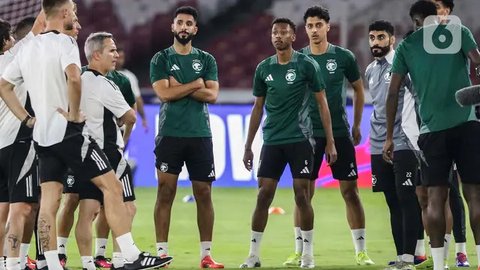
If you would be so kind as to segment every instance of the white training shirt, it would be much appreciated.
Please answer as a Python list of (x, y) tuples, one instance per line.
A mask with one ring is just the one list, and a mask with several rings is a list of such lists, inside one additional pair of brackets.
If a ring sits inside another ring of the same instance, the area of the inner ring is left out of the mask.
[(57, 111), (58, 107), (67, 112), (69, 103), (68, 96), (67, 78), (64, 70), (70, 65), (74, 63), (80, 70), (80, 60), (78, 48), (76, 41), (72, 38), (56, 31), (50, 31), (36, 36), (29, 42), (24, 45), (17, 54), (2, 76), (6, 80), (13, 84), (18, 85), (24, 82), (32, 103), (32, 107), (35, 112), (36, 120), (33, 133), (33, 138), (40, 146), (47, 147), (62, 142), (66, 131), (67, 121), (65, 117)]
[[(14, 143), (20, 128), (21, 122), (10, 110), (2, 99), (0, 99), (0, 150)], [(0, 56), (0, 76), (2, 75), (7, 67), (13, 60), (15, 56), (20, 49), (23, 45), (34, 37), (32, 31), (29, 34), (19, 41), (10, 49)], [(27, 91), (23, 84), (21, 84), (16, 86), (14, 90), (21, 104), (25, 106), (27, 98)]]
[(131, 89), (136, 99), (137, 98), (141, 96), (141, 93), (138, 80), (135, 74), (132, 72), (126, 69), (121, 69), (123, 70), (118, 70), (119, 72), (127, 77), (131, 85)]
[(105, 77), (95, 70), (87, 69), (82, 75), (82, 92), (81, 109), (86, 117), (86, 124), (89, 134), (95, 139), (97, 143), (102, 149), (109, 148), (124, 148), (123, 138), (116, 122), (116, 119), (121, 117), (131, 109), (125, 100), (120, 90), (116, 84)]

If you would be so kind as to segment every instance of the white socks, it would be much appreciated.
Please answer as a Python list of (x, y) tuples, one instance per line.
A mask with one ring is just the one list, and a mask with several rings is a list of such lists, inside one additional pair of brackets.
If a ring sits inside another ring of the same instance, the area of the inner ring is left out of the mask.
[[(130, 232), (123, 235), (117, 237), (116, 240), (119, 246), (124, 257), (127, 261), (132, 262), (136, 260), (139, 256), (141, 252), (136, 245)], [(51, 270), (53, 269), (48, 269)]]
[(20, 261), (18, 257), (10, 258), (10, 257), (6, 259), (6, 269), (9, 270), (21, 270), (20, 263)]
[(459, 253), (463, 253), (463, 254), (467, 255), (466, 247), (466, 243), (464, 242), (462, 243), (456, 243), (455, 246), (455, 254)]
[(94, 256), (81, 256), (82, 265), (83, 269), (90, 270), (96, 270), (96, 268), (94, 264), (93, 257)]
[(437, 248), (431, 248), (431, 252), (433, 260), (434, 266), (433, 270), (444, 270), (444, 247), (441, 247)]
[(249, 256), (255, 256), (259, 257), (259, 252), (260, 244), (263, 234), (263, 232), (258, 232), (252, 231), (251, 234), (251, 238), (250, 247)]
[(30, 245), (29, 243), (21, 243), (20, 248), (19, 259), (20, 257), (20, 265), (21, 269), (24, 269), (27, 262), (28, 253)]
[(95, 257), (101, 256), (105, 257), (107, 244), (108, 240), (109, 239), (103, 238), (96, 238), (95, 245)]
[(45, 257), (47, 262), (48, 268), (50, 270), (63, 270), (63, 268), (60, 263), (57, 250), (51, 250), (49, 251), (45, 251), (44, 254)]
[(365, 229), (353, 229), (352, 231), (351, 229), (353, 244), (354, 242), (355, 250), (356, 254), (360, 253), (358, 252), (366, 251), (366, 241), (365, 243), (366, 237), (366, 233)]
[(112, 257), (112, 262), (115, 268), (119, 268), (124, 267), (124, 264), (125, 262), (121, 252), (113, 252)]
[(417, 242), (414, 256), (424, 256), (426, 255), (425, 244), (425, 240), (423, 239), (419, 240), (417, 240)]
[(444, 239), (444, 257), (445, 261), (448, 261), (449, 255), (449, 250), (451, 239), (451, 234), (445, 234)]
[(66, 254), (66, 249), (68, 238), (62, 237), (57, 237), (57, 243), (58, 253), (61, 254)]
[(302, 255), (308, 255), (313, 256), (313, 230), (308, 230), (310, 231), (301, 231), (302, 236), (303, 240), (303, 251)]
[(169, 255), (168, 254), (168, 242), (157, 242), (156, 245), (157, 252), (157, 256)]
[(302, 254), (303, 250), (303, 240), (300, 227), (294, 227), (295, 243), (295, 254)]
[(212, 242), (210, 241), (203, 241), (201, 242), (200, 243), (200, 258), (202, 259), (207, 256), (211, 256), (211, 250)]

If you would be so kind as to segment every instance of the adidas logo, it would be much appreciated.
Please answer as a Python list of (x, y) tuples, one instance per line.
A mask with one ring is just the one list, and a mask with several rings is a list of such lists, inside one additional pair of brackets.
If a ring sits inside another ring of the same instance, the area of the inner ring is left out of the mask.
[(306, 239), (304, 239), (303, 241), (304, 243), (308, 243), (310, 242)]
[(161, 246), (160, 248), (159, 246), (158, 251), (160, 251), (164, 250)]
[(402, 186), (413, 186), (413, 184), (411, 180), (412, 179), (407, 179), (403, 184), (402, 182)]
[(256, 243), (257, 242), (256, 239), (252, 239), (251, 242)]
[(348, 177), (352, 177), (357, 176), (357, 174), (355, 170), (353, 168), (352, 170), (348, 175)]
[(106, 249), (106, 246), (104, 245), (99, 247), (101, 249)]
[(310, 174), (310, 172), (308, 168), (309, 167), (304, 167), (301, 172), (301, 174)]
[(181, 69), (175, 64), (171, 67), (170, 71), (178, 71)]
[(358, 239), (357, 237), (357, 240), (364, 240), (366, 239), (362, 236), (361, 235)]
[(215, 172), (213, 169), (210, 174), (209, 173), (208, 177), (215, 177)]
[(65, 248), (65, 246), (66, 245), (62, 244), (58, 246), (61, 248)]
[(146, 257), (141, 261), (140, 265), (144, 267), (147, 266), (151, 266), (155, 264), (155, 261), (156, 259), (152, 257)]
[(211, 249), (212, 248), (207, 248), (204, 250), (210, 251)]
[(302, 240), (304, 239), (300, 236), (295, 239), (297, 240)]
[(274, 81), (273, 78), (274, 77), (270, 74), (266, 77), (265, 81), (267, 82), (270, 81)]

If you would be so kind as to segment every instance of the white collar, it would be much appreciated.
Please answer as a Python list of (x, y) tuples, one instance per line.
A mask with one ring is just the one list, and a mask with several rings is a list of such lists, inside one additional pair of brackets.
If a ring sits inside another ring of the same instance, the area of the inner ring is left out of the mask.
[(395, 51), (393, 48), (385, 57), (385, 58), (389, 64), (393, 64), (394, 54), (395, 56)]

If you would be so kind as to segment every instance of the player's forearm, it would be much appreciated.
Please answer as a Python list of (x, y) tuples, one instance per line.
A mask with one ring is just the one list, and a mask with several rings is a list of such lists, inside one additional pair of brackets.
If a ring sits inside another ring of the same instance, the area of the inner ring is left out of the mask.
[(254, 106), (252, 109), (249, 125), (247, 139), (245, 145), (245, 149), (247, 150), (251, 150), (252, 144), (261, 122), (261, 120), (263, 116), (263, 106)]
[(163, 103), (164, 102), (169, 102), (178, 100), (193, 93), (202, 87), (203, 86), (199, 85), (197, 81), (194, 81), (189, 83), (175, 86), (171, 86), (167, 88), (163, 89), (155, 89), (157, 94)]
[(21, 121), (22, 121), (29, 115), (28, 113), (22, 105), (19, 100), (14, 91), (14, 86), (3, 79), (1, 79), (0, 82), (0, 97), (5, 103), (15, 116)]
[(199, 101), (213, 104), (216, 102), (218, 95), (218, 91), (212, 90), (214, 89), (205, 88), (201, 88), (191, 94), (190, 96), (195, 99)]
[(143, 98), (140, 96), (136, 98), (136, 110), (139, 114), (143, 121), (144, 119), (145, 121), (146, 117), (144, 109), (144, 105)]
[(354, 121), (353, 126), (356, 127), (360, 127), (363, 111), (365, 100), (363, 85), (363, 83), (359, 85), (354, 86), (354, 94), (353, 98), (354, 112)]
[(70, 117), (70, 119), (79, 119), (80, 113), (81, 90), (81, 80), (80, 78), (76, 79), (69, 78), (67, 81), (69, 93), (68, 98), (69, 96), (69, 104), (68, 113)]
[(334, 142), (332, 127), (331, 117), (328, 105), (329, 104), (325, 102), (325, 104), (318, 104), (318, 107), (322, 124), (324, 128), (325, 133), (327, 142)]
[(124, 145), (127, 145), (129, 139), (132, 131), (133, 129), (134, 124), (126, 123), (125, 126), (125, 128), (123, 136)]

